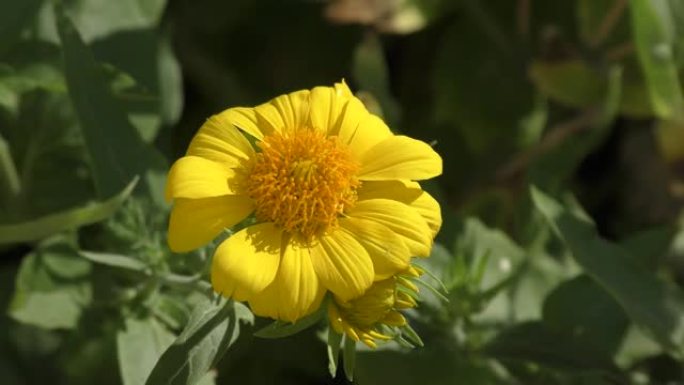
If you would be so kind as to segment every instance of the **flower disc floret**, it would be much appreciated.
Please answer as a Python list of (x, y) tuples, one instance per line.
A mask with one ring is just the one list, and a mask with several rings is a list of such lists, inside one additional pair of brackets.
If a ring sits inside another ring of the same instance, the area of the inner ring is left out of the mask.
[(255, 201), (255, 214), (258, 221), (265, 222), (272, 222), (289, 233), (297, 235), (308, 241), (332, 228), (337, 228), (339, 216), (346, 210), (352, 207), (357, 200), (356, 190), (359, 184), (356, 174), (359, 169), (358, 163), (354, 162), (348, 149), (336, 136), (328, 137), (317, 131), (310, 129), (302, 129), (286, 134), (274, 134), (266, 137), (258, 145), (262, 151), (256, 155), (256, 159), (247, 181), (247, 194)]

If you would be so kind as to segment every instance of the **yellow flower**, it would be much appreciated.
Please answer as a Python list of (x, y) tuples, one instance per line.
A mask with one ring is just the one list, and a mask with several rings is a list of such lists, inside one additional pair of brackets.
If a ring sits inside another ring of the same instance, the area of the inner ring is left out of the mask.
[(248, 301), (255, 314), (292, 322), (316, 310), (326, 290), (345, 300), (360, 296), (375, 280), (387, 278), (407, 267), (411, 256), (427, 256), (441, 223), (439, 204), (413, 181), (431, 178), (442, 173), (441, 158), (425, 143), (403, 136), (394, 136), (381, 119), (369, 113), (343, 82), (332, 87), (318, 87), (281, 96), (254, 108), (231, 108), (209, 118), (193, 139), (185, 156), (176, 161), (169, 173), (166, 191), (167, 199), (175, 201), (170, 218), (168, 239), (171, 249), (179, 252), (192, 250), (209, 242), (224, 229), (235, 226), (253, 213), (256, 223), (239, 231), (220, 244), (215, 252), (211, 273), (212, 285), (217, 292), (240, 301)]
[[(337, 333), (344, 334), (355, 341), (360, 341), (372, 348), (377, 347), (376, 340), (386, 341), (395, 338), (397, 334), (391, 329), (407, 325), (407, 321), (399, 311), (403, 309), (414, 308), (417, 304), (414, 297), (418, 293), (418, 289), (410, 279), (420, 276), (420, 272), (414, 267), (410, 267), (401, 273), (384, 280), (375, 282), (363, 295), (348, 301), (335, 297), (328, 305), (328, 316), (332, 327)], [(393, 333), (386, 333), (387, 329)]]

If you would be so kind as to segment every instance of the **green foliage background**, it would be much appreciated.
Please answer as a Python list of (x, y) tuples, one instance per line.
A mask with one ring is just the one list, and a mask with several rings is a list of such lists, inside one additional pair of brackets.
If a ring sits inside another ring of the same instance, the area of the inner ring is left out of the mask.
[[(0, 318), (0, 384), (347, 384), (342, 368), (330, 378), (322, 324), (285, 338), (269, 339), (253, 336), (268, 320), (254, 319), (247, 307), (213, 298), (206, 277), (213, 246), (185, 255), (174, 255), (167, 249), (165, 235), (169, 207), (163, 200), (164, 176), (171, 162), (182, 155), (192, 135), (207, 117), (230, 106), (252, 106), (281, 94), (345, 79), (372, 110), (383, 116), (393, 130), (430, 142), (444, 158), (444, 175), (425, 186), (442, 204), (444, 224), (430, 259), (420, 261), (449, 288), (448, 304), (426, 292), (420, 308), (409, 316), (426, 346), (410, 351), (393, 344), (357, 353), (354, 381), (360, 384), (542, 384), (547, 385), (684, 384), (684, 217), (681, 206), (684, 201), (684, 4), (679, 0), (310, 0), (0, 0), (0, 302), (6, 311)], [(261, 335), (289, 334), (286, 329)]]

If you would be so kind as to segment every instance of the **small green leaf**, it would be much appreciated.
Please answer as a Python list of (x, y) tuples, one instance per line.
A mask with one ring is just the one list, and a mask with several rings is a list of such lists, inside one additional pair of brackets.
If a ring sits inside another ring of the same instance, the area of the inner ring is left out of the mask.
[(276, 321), (261, 329), (254, 333), (255, 336), (263, 338), (280, 338), (293, 335), (314, 325), (322, 318), (324, 311), (327, 306), (322, 305), (318, 311), (303, 318), (294, 323)]
[(37, 219), (16, 224), (0, 225), (0, 244), (7, 243), (25, 242), (38, 240), (63, 230), (72, 229), (88, 224), (94, 223), (102, 220), (112, 215), (128, 197), (134, 189), (138, 179), (134, 178), (125, 188), (116, 195), (102, 202), (95, 203), (91, 203), (85, 206), (53, 214), (47, 215)]
[(79, 254), (86, 259), (96, 263), (119, 268), (136, 271), (144, 271), (149, 268), (141, 261), (128, 256), (108, 253), (102, 253), (87, 251), (80, 251)]
[(67, 290), (58, 290), (50, 292), (37, 292), (26, 295), (20, 303), (14, 302), (11, 306), (10, 315), (17, 321), (46, 329), (70, 329), (75, 328), (81, 315), (82, 307), (78, 302), (74, 300), (74, 296)]
[(235, 342), (240, 332), (240, 322), (253, 323), (253, 316), (244, 305), (230, 301), (222, 301), (218, 305), (209, 300), (205, 300), (196, 306), (185, 328), (174, 342), (162, 355), (145, 383), (149, 385), (181, 385), (196, 385), (218, 361), (230, 346)]
[[(87, 280), (89, 265), (87, 261), (78, 262), (78, 257), (74, 248), (62, 239), (57, 238), (43, 243), (32, 253), (24, 257), (16, 277), (14, 294), (9, 309), (9, 315), (17, 321), (47, 329), (71, 329), (77, 326), (79, 320), (84, 307), (88, 305), (92, 296), (92, 290)], [(76, 269), (72, 272), (63, 271), (70, 266)]]
[(123, 385), (143, 385), (162, 353), (173, 343), (175, 336), (169, 331), (152, 318), (143, 319), (127, 318), (123, 329), (117, 332), (117, 350), (119, 366)]
[(681, 292), (667, 285), (652, 274), (640, 267), (629, 254), (617, 245), (600, 238), (593, 223), (563, 206), (541, 191), (533, 187), (531, 191), (533, 201), (555, 232), (565, 243), (580, 267), (618, 302), (633, 321), (647, 330), (667, 349), (680, 351), (684, 338), (684, 303)]
[(593, 105), (600, 102), (608, 86), (608, 81), (605, 75), (587, 66), (586, 62), (579, 60), (569, 60), (560, 62), (550, 62), (534, 61), (530, 67), (530, 77), (542, 93), (556, 101), (574, 107), (584, 107)]
[(352, 339), (345, 336), (344, 340), (343, 359), (344, 370), (346, 378), (350, 381), (353, 381), (356, 359), (356, 342)]
[(57, 277), (72, 280), (86, 277), (91, 271), (91, 263), (79, 257), (76, 250), (71, 245), (56, 244), (48, 249), (41, 251), (40, 255), (41, 261), (47, 271)]
[(340, 346), (343, 335), (337, 332), (331, 327), (328, 332), (327, 343), (328, 365), (329, 374), (333, 378), (337, 377), (336, 376), (339, 359), (339, 354)]

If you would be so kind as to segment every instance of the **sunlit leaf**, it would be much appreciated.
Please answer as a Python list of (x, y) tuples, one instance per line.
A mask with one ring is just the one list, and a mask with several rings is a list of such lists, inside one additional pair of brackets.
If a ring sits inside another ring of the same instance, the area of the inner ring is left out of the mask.
[(638, 55), (647, 83), (651, 102), (656, 114), (662, 118), (681, 118), (684, 105), (677, 69), (674, 59), (673, 45), (675, 29), (668, 0), (629, 0), (632, 28)]
[(86, 259), (99, 264), (130, 270), (143, 272), (148, 268), (146, 264), (139, 260), (128, 256), (116, 254), (87, 251), (79, 251), (79, 254)]
[(169, 331), (152, 318), (143, 319), (127, 318), (122, 330), (117, 331), (117, 352), (121, 377), (124, 385), (143, 385), (162, 353), (172, 344), (176, 336)]
[(187, 325), (175, 341), (162, 355), (145, 383), (149, 385), (164, 384), (177, 384), (192, 385), (197, 384), (218, 361), (239, 336), (241, 322), (249, 323), (253, 322), (253, 315), (241, 304), (230, 301), (217, 304), (205, 301), (196, 306)]
[(137, 182), (137, 177), (116, 195), (107, 200), (98, 203), (94, 203), (81, 207), (49, 215), (33, 220), (16, 224), (0, 225), (0, 244), (7, 243), (24, 242), (37, 240), (58, 232), (97, 222), (109, 217), (125, 200), (131, 193)]

